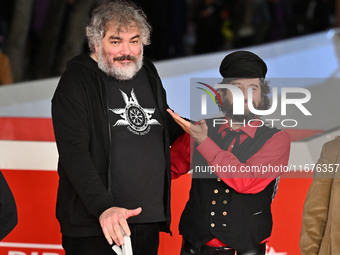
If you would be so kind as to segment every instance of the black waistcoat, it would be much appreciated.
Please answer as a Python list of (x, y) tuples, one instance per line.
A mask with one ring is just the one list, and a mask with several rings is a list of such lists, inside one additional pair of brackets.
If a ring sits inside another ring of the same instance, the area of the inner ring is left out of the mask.
[[(252, 248), (271, 235), (272, 227), (272, 223), (271, 204), (274, 187), (276, 180), (272, 181), (264, 190), (256, 194), (242, 194), (237, 192), (222, 181), (213, 174), (208, 178), (195, 178), (195, 173), (193, 173), (192, 184), (190, 192), (190, 197), (182, 214), (179, 229), (182, 236), (197, 248), (215, 237), (224, 243), (240, 252), (244, 252)], [(264, 144), (269, 139), (279, 130), (275, 128), (271, 128), (264, 126), (257, 128), (254, 139), (249, 137), (245, 140), (238, 147), (234, 146), (232, 153), (243, 163), (258, 151)], [(227, 150), (233, 138), (228, 139), (221, 144), (222, 137), (218, 133), (219, 126), (213, 128), (211, 120), (207, 120), (208, 128), (208, 136), (224, 149)], [(193, 169), (195, 169), (195, 165), (209, 165), (196, 149), (194, 150), (193, 161)]]

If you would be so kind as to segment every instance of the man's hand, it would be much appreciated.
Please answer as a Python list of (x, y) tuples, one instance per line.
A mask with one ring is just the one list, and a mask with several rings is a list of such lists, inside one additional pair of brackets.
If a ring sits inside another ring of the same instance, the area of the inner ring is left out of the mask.
[(105, 237), (111, 246), (113, 244), (113, 240), (118, 246), (124, 244), (124, 239), (122, 231), (123, 230), (127, 236), (130, 236), (131, 234), (128, 224), (126, 220), (131, 217), (138, 215), (142, 211), (141, 207), (133, 210), (129, 210), (124, 208), (116, 207), (111, 207), (103, 212), (100, 216), (99, 219), (100, 224)]
[(179, 114), (175, 113), (170, 109), (167, 109), (168, 113), (171, 115), (178, 125), (180, 125), (185, 132), (187, 133), (199, 144), (205, 140), (208, 136), (208, 127), (205, 120), (200, 121), (194, 125), (192, 124), (188, 121), (180, 117)]

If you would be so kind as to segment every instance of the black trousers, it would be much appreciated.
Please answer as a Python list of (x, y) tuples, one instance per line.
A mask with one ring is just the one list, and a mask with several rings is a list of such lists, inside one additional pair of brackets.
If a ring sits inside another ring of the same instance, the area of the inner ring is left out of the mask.
[[(112, 249), (111, 245), (107, 241), (104, 236), (96, 237), (73, 237), (62, 235), (62, 245), (65, 251), (65, 255), (114, 255), (115, 253)], [(159, 241), (159, 223), (146, 223), (144, 224), (129, 224), (131, 232), (131, 242), (134, 255), (157, 255), (158, 251)]]
[(248, 251), (242, 253), (235, 250), (231, 248), (223, 247), (214, 247), (204, 246), (204, 245), (198, 249), (194, 247), (188, 242), (184, 240), (183, 241), (182, 247), (180, 255), (265, 255), (266, 248), (266, 244), (264, 243), (259, 245)]

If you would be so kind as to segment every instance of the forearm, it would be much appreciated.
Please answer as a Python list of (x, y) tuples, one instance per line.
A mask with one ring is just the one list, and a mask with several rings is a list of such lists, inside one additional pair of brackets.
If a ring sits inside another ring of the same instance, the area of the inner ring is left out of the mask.
[[(229, 151), (222, 150), (215, 142), (208, 138), (197, 147), (198, 152), (202, 155), (209, 165), (213, 167), (215, 175), (221, 178), (227, 184), (240, 193), (256, 193), (261, 191), (273, 180), (282, 174), (284, 171), (270, 171), (270, 169), (280, 168), (284, 169), (288, 162), (290, 146), (290, 142), (287, 138), (288, 135), (282, 133), (277, 136), (270, 139), (266, 143), (262, 148), (245, 162), (243, 163), (238, 160), (238, 158)], [(271, 149), (275, 146), (276, 150)]]

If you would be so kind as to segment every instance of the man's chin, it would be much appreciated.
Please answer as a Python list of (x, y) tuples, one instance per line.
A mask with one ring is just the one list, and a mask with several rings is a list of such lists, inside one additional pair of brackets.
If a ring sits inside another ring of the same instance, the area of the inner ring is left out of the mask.
[(121, 68), (116, 68), (113, 73), (115, 74), (113, 76), (120, 80), (128, 80), (134, 77), (138, 71), (138, 66), (134, 65), (128, 65), (130, 66), (119, 67)]

